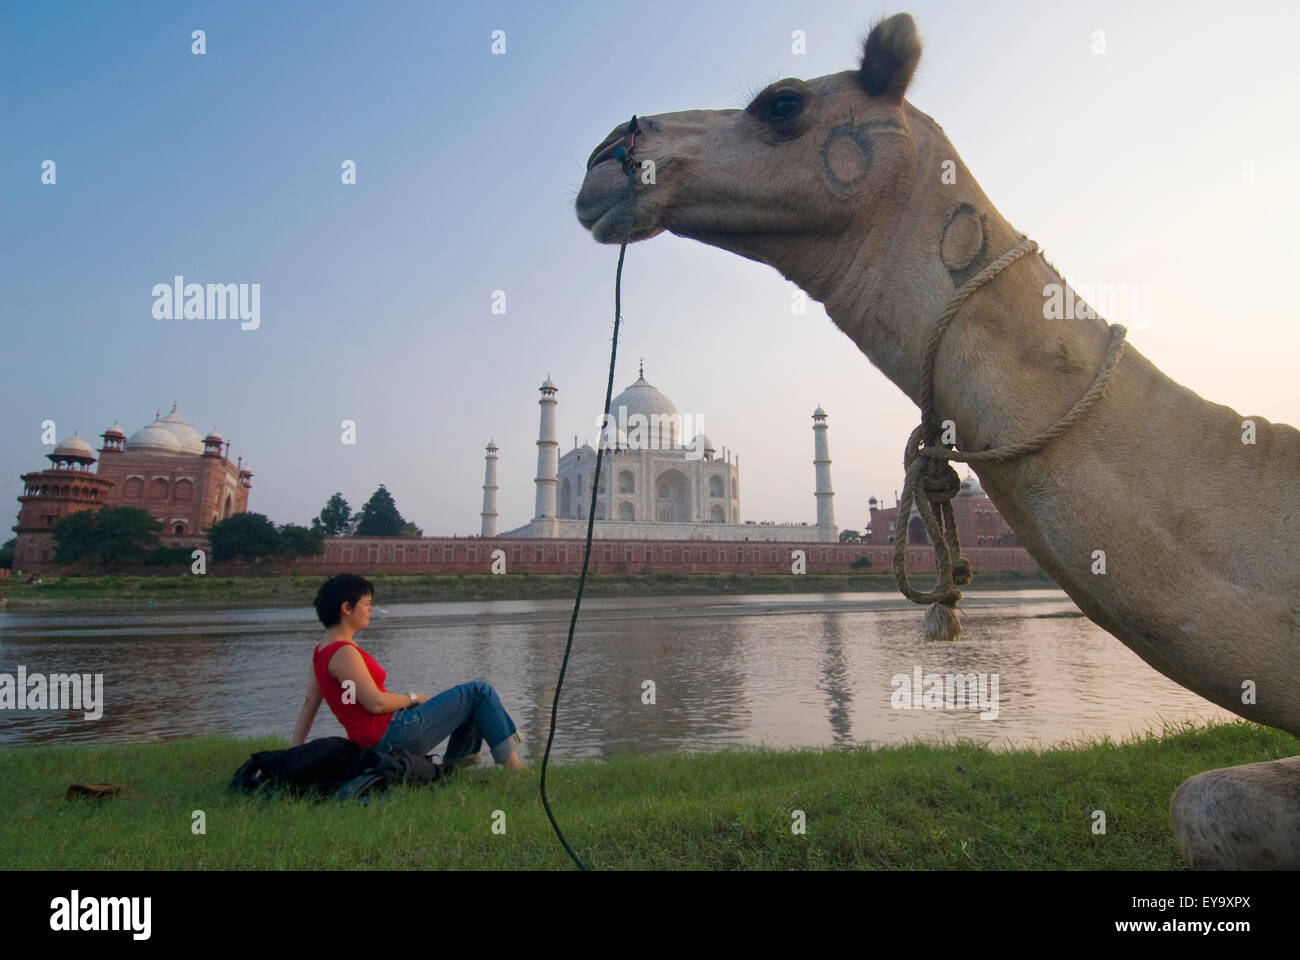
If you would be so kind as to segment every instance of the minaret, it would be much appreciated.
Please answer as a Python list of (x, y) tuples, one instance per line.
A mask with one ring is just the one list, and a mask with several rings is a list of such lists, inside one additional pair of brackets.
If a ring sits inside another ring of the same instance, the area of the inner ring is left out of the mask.
[(833, 492), (831, 487), (830, 466), (831, 462), (828, 448), (826, 414), (819, 404), (813, 415), (815, 439), (815, 458), (817, 517), (817, 526), (822, 527), (834, 527)]
[(486, 447), (485, 472), (481, 533), (481, 537), (494, 537), (496, 533), (496, 524), (497, 512), (496, 508), (497, 480), (497, 447), (492, 439)]
[(534, 520), (546, 518), (553, 520), (556, 516), (556, 495), (558, 464), (555, 412), (557, 387), (548, 376), (539, 389), (542, 395), (539, 402), (541, 408), (538, 445), (538, 461), (536, 483), (536, 504)]

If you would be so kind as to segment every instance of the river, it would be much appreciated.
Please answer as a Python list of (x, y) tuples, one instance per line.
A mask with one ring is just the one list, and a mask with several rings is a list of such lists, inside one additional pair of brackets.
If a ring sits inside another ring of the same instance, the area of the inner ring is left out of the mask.
[[(1044, 747), (1105, 734), (1118, 739), (1186, 719), (1225, 719), (1231, 715), (1161, 676), (1115, 639), (1082, 616), (1064, 593), (1053, 590), (969, 592), (962, 602), (964, 635), (955, 643), (927, 645), (921, 638), (922, 609), (897, 596), (867, 593), (615, 598), (584, 599), (561, 697), (553, 759), (718, 749), (730, 745), (821, 748), (966, 738), (997, 747)], [(310, 608), (266, 608), (219, 611), (99, 613), (0, 613), (0, 673), (103, 675), (102, 717), (87, 720), (84, 710), (0, 710), (0, 745), (146, 741), (214, 735), (289, 737), (305, 691), (311, 651), (324, 632)], [(572, 608), (572, 600), (382, 604), (383, 609), (355, 639), (388, 671), (388, 690), (433, 693), (478, 676), (491, 682), (526, 739), (520, 756), (541, 759)], [(322, 705), (310, 737), (344, 735), (327, 706)]]

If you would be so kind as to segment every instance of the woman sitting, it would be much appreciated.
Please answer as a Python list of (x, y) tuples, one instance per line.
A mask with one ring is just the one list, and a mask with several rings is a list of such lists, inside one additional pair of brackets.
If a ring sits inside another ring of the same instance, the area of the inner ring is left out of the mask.
[(295, 725), (291, 746), (304, 744), (322, 700), (326, 701), (349, 738), (365, 749), (379, 744), (404, 749), (418, 755), (428, 754), (443, 738), (450, 737), (444, 763), (451, 767), (475, 765), (485, 737), (494, 759), (508, 769), (529, 769), (515, 754), (515, 747), (524, 740), (490, 684), (481, 679), (460, 684), (432, 698), (422, 693), (390, 693), (385, 690), (386, 671), (352, 639), (355, 634), (369, 624), (373, 598), (373, 583), (355, 574), (338, 574), (321, 585), (313, 605), (326, 629), (324, 639), (314, 648), (304, 703)]

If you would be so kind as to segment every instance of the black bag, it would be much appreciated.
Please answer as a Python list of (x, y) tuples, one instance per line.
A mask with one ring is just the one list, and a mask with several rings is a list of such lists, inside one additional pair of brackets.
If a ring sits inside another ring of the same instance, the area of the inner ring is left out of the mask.
[(325, 785), (354, 778), (359, 772), (358, 762), (364, 751), (359, 745), (345, 737), (330, 737), (311, 741), (293, 748), (254, 753), (236, 772), (232, 780), (231, 789), (251, 793), (266, 794), (281, 786), (296, 794), (319, 790)]
[(378, 746), (364, 749), (348, 738), (330, 737), (310, 741), (294, 748), (254, 753), (235, 773), (230, 786), (232, 790), (258, 795), (266, 795), (278, 788), (284, 788), (296, 795), (333, 795), (340, 799), (360, 797), (398, 782), (424, 784), (444, 780), (451, 769), (425, 756), (417, 756), (404, 749)]
[(394, 783), (412, 783), (421, 785), (436, 782), (446, 783), (446, 778), (453, 768), (439, 763), (426, 756), (418, 756), (401, 748), (373, 747), (366, 750), (357, 761), (363, 772), (344, 783), (337, 785), (332, 791), (338, 800), (362, 798), (362, 804), (366, 803), (370, 793), (381, 790)]

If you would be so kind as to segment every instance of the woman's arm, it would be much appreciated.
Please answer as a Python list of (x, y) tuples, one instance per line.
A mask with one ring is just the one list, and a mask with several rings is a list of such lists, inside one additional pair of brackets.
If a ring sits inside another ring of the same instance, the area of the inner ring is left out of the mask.
[(342, 645), (329, 661), (329, 673), (345, 685), (345, 696), (347, 681), (353, 682), (356, 701), (372, 714), (390, 714), (413, 704), (409, 695), (397, 693), (387, 693), (380, 691), (355, 645), (348, 643)]
[(297, 747), (305, 742), (309, 733), (315, 717), (323, 698), (312, 669), (309, 673), (308, 685), (304, 701), (296, 722), (290, 747)]

